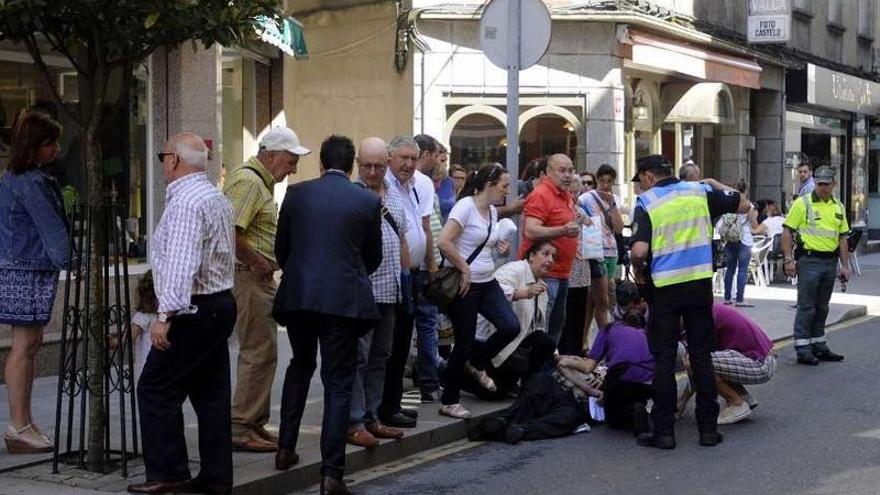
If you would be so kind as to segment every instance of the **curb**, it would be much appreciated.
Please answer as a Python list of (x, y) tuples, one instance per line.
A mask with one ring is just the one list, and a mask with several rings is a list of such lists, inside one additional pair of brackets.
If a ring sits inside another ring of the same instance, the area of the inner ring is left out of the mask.
[[(833, 331), (836, 326), (858, 318), (864, 317), (868, 315), (868, 307), (865, 305), (858, 305), (848, 309), (834, 322), (826, 324), (826, 331)], [(793, 334), (789, 334), (784, 336), (770, 340), (775, 344), (793, 339)]]
[[(345, 454), (345, 469), (347, 474), (357, 472), (401, 459), (421, 452), (439, 447), (466, 438), (469, 423), (480, 419), (508, 407), (509, 402), (497, 402), (497, 407), (493, 407), (475, 415), (470, 419), (456, 421), (406, 436), (400, 440), (385, 442), (372, 449), (360, 448)], [(251, 480), (244, 480), (233, 488), (233, 495), (279, 495), (292, 493), (320, 483), (321, 479), (321, 462), (319, 458), (311, 463), (298, 465), (287, 471), (274, 471), (275, 474)]]

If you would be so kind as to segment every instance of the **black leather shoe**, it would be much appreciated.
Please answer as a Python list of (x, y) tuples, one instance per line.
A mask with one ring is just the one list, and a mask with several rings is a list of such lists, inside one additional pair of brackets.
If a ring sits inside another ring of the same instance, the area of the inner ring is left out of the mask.
[(820, 364), (819, 360), (816, 356), (812, 354), (799, 354), (797, 357), (797, 363), (802, 364), (813, 366), (816, 366)]
[(417, 420), (400, 412), (391, 416), (380, 418), (380, 422), (385, 425), (393, 427), (402, 428), (413, 428), (417, 425)]
[(639, 402), (633, 405), (633, 415), (634, 419), (633, 423), (633, 434), (638, 437), (641, 434), (650, 432), (650, 423), (649, 416), (644, 403)]
[(418, 418), (418, 410), (416, 409), (400, 409), (399, 413), (411, 418), (416, 419)]
[(345, 484), (343, 480), (325, 476), (322, 480), (320, 490), (320, 495), (352, 495), (352, 493)]
[(840, 362), (844, 360), (844, 356), (836, 353), (828, 349), (818, 352), (814, 351), (813, 354), (818, 361), (836, 362)]
[(188, 479), (187, 480), (175, 481), (158, 481), (146, 482), (141, 484), (129, 485), (126, 490), (131, 493), (142, 494), (147, 494), (158, 495), (180, 491), (186, 491), (190, 485), (192, 480)]
[(275, 458), (275, 466), (277, 470), (287, 470), (299, 461), (299, 455), (294, 451), (282, 448), (278, 448)]
[(639, 446), (656, 448), (660, 449), (669, 450), (674, 449), (676, 445), (674, 436), (658, 435), (651, 433), (642, 433), (637, 438), (637, 443)]
[(503, 439), (506, 442), (512, 445), (515, 445), (524, 439), (525, 435), (525, 430), (522, 425), (516, 424), (510, 424), (504, 432)]
[(723, 442), (723, 435), (718, 432), (708, 432), (706, 433), (700, 433), (699, 438), (699, 446), (714, 446)]
[(496, 440), (502, 440), (504, 436), (505, 432), (508, 428), (508, 423), (505, 418), (496, 416), (494, 417), (490, 417), (485, 419), (482, 424), (483, 431), (485, 438)]

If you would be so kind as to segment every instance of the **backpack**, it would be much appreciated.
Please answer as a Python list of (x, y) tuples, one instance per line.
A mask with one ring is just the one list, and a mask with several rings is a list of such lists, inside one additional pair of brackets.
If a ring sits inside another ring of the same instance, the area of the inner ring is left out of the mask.
[(740, 242), (742, 238), (742, 226), (739, 218), (737, 214), (726, 214), (722, 216), (720, 225), (718, 231), (720, 237), (723, 241), (731, 243)]

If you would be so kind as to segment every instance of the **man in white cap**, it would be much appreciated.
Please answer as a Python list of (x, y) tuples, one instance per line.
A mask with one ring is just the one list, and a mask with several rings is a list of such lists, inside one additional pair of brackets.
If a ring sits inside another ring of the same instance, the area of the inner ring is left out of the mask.
[(238, 309), (235, 331), (239, 342), (237, 378), (231, 413), (233, 444), (237, 450), (269, 452), (277, 450), (277, 433), (266, 428), (270, 414), (270, 396), (276, 370), (277, 356), (277, 323), (272, 319), (271, 312), (277, 286), (274, 277), (274, 272), (279, 269), (274, 252), (277, 224), (278, 207), (274, 200), (273, 186), (295, 172), (299, 157), (310, 153), (309, 149), (302, 146), (295, 132), (287, 127), (274, 127), (260, 141), (258, 154), (228, 176), (223, 192), (230, 200), (234, 212), (236, 261), (233, 291)]

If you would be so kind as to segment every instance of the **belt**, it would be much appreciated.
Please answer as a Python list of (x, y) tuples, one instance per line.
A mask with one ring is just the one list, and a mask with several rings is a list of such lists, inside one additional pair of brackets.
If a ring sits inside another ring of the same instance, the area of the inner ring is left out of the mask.
[(805, 250), (803, 254), (806, 256), (822, 259), (834, 259), (838, 257), (839, 250), (837, 250), (830, 252), (817, 251), (809, 250)]

